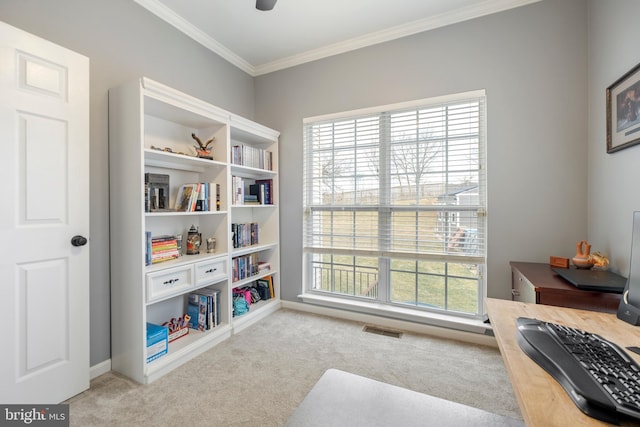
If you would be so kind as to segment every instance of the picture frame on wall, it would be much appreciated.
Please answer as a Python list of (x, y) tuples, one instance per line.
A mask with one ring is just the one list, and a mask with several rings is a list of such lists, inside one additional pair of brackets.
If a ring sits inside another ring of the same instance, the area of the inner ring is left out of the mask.
[(640, 143), (640, 63), (617, 80), (606, 89), (606, 111), (607, 153), (612, 153), (632, 146)]

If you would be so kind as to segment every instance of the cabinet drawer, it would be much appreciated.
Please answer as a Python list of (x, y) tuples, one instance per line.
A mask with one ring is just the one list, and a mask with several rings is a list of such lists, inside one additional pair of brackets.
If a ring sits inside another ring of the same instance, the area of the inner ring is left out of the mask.
[(188, 290), (194, 286), (193, 273), (193, 269), (191, 265), (158, 271), (147, 274), (146, 278), (147, 294), (147, 303), (182, 293)]
[(225, 260), (210, 260), (204, 261), (195, 264), (195, 281), (197, 286), (212, 282), (213, 280), (225, 278), (227, 274), (226, 269), (226, 264)]
[(512, 272), (512, 300), (517, 301), (531, 303), (536, 303), (536, 296), (535, 289), (532, 283), (519, 271), (514, 269)]

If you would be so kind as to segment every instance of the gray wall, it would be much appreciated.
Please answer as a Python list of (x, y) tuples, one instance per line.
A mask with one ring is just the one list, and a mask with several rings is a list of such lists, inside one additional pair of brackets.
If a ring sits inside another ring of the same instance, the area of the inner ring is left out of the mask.
[(131, 0), (1, 0), (0, 5), (0, 20), (80, 53), (90, 58), (90, 187), (91, 193), (90, 202), (91, 227), (90, 233), (91, 269), (90, 277), (91, 349), (90, 361), (92, 366), (110, 358), (109, 218), (108, 169), (108, 89), (124, 82), (144, 75), (251, 119), (254, 112), (253, 78), (169, 26)]
[(589, 96), (588, 179), (589, 194), (587, 207), (588, 217), (588, 238), (593, 247), (609, 255), (612, 269), (627, 277), (629, 266), (633, 210), (640, 210), (640, 191), (638, 187), (640, 180), (640, 146), (636, 146), (611, 154), (606, 153), (605, 91), (607, 87), (640, 62), (640, 54), (638, 50), (637, 42), (640, 38), (640, 27), (636, 19), (640, 14), (640, 3), (636, 0), (616, 0), (615, 2), (590, 0), (588, 15), (589, 31), (588, 44)]
[(488, 293), (490, 297), (510, 298), (510, 260), (548, 262), (550, 255), (573, 257), (576, 242), (586, 237), (587, 225), (587, 122), (587, 8), (584, 0), (547, 0), (538, 3), (295, 67), (256, 78), (256, 117), (258, 121), (281, 131), (280, 162), (282, 245), (282, 298), (294, 301), (302, 289), (302, 121), (304, 117), (486, 88), (488, 123)]

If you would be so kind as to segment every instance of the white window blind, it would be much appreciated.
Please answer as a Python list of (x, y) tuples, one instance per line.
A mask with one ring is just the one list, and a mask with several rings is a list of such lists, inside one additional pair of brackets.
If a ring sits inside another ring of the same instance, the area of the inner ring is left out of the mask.
[(460, 95), (304, 120), (304, 251), (321, 254), (347, 254), (382, 257), (484, 263), (486, 250), (485, 224), (486, 220), (485, 96), (483, 90)]

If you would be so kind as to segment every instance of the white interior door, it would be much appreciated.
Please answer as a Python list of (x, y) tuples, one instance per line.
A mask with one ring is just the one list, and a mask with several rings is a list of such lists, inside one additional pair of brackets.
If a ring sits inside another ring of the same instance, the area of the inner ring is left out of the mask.
[(2, 190), (0, 213), (0, 315), (3, 332), (0, 347), (0, 403), (47, 404), (59, 403), (89, 387), (89, 245), (81, 245), (82, 239), (71, 242), (74, 235), (89, 239), (89, 65), (88, 58), (0, 22), (0, 183)]

